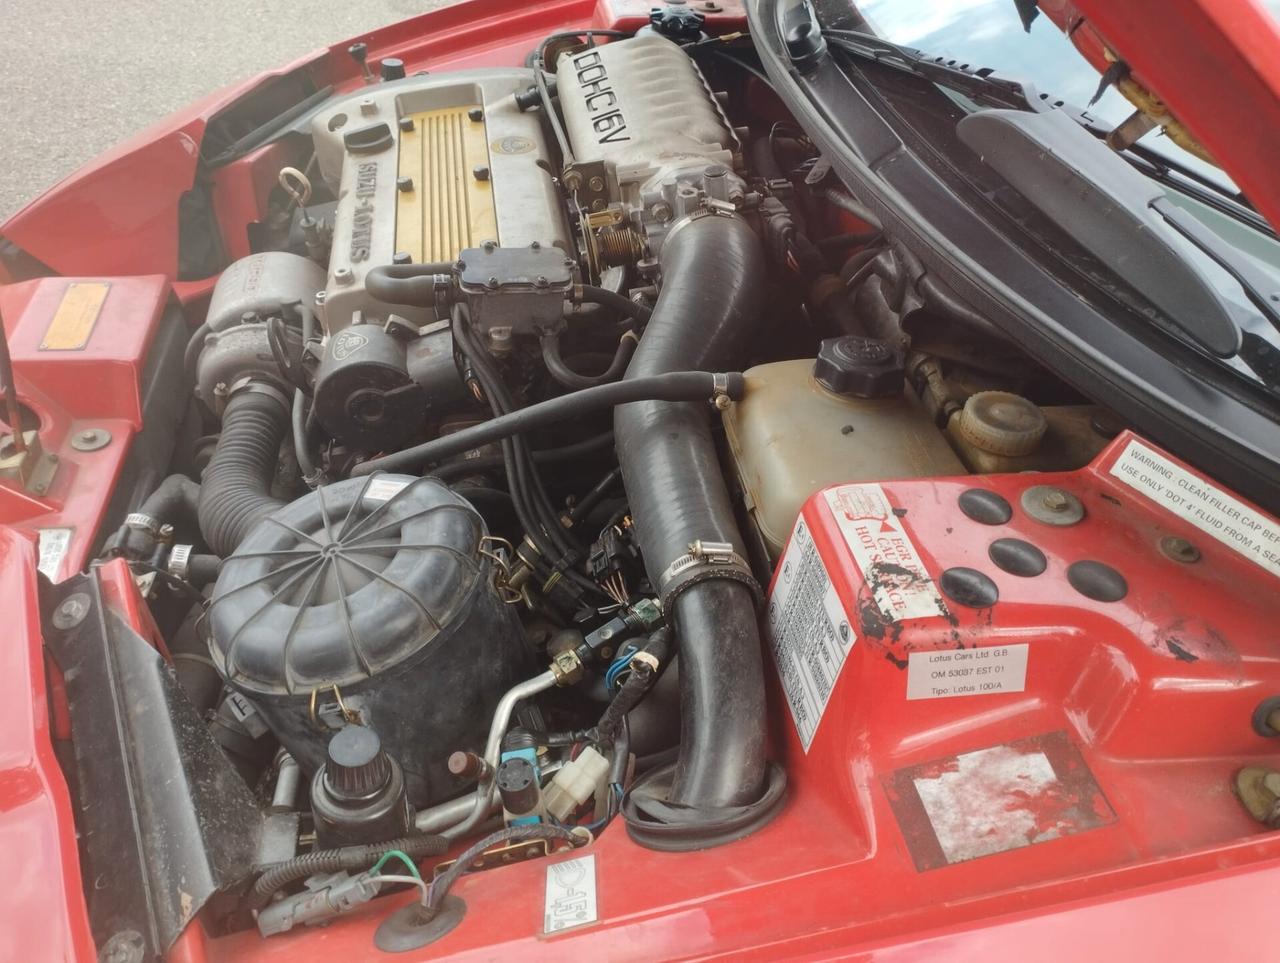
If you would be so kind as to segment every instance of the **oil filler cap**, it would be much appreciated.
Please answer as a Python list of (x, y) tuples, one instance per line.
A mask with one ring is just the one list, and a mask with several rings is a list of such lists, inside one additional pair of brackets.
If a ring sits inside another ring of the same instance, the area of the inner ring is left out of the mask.
[(901, 355), (886, 340), (856, 336), (843, 336), (822, 341), (814, 367), (814, 377), (818, 384), (834, 393), (851, 397), (871, 398), (894, 397), (902, 392), (904, 380), (904, 369)]
[(1047, 419), (1039, 407), (1031, 401), (1013, 393), (998, 391), (978, 392), (968, 398), (959, 419), (958, 427), (964, 438), (976, 448), (994, 455), (1007, 456), (1025, 456), (1035, 451), (1047, 429)]

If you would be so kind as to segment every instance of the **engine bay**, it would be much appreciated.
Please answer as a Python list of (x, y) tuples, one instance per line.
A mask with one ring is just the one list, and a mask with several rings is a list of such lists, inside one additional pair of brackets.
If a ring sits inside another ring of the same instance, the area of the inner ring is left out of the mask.
[[(1265, 829), (1277, 826), (1275, 775), (1263, 766), (1280, 726), (1280, 664), (1272, 640), (1280, 525), (1133, 431), (1125, 419), (1052, 374), (928, 274), (843, 184), (773, 93), (737, 34), (715, 34), (693, 8), (665, 6), (643, 28), (556, 32), (532, 48), (525, 65), (411, 73), (393, 57), (352, 88), (319, 100), (281, 136), (235, 160), (260, 189), (255, 215), (235, 225), (247, 243), (200, 296), (179, 305), (162, 278), (34, 278), (0, 289), (15, 373), (40, 427), (0, 464), (25, 494), (16, 526), (37, 538), (48, 639), (65, 713), (63, 762), (77, 791), (84, 858), (155, 898), (89, 897), (99, 945), (129, 932), (164, 953), (198, 920), (203, 958), (266, 959), (273, 945), (344, 952), (570, 952), (545, 938), (574, 932), (573, 953), (618, 958), (623, 929), (640, 955), (697, 955), (773, 945), (781, 956), (911, 933), (989, 916), (1012, 890), (1032, 909), (1079, 897), (1087, 873), (1111, 891), (1280, 857)], [(46, 347), (86, 299), (98, 298), (77, 354), (50, 356)], [(686, 917), (702, 913), (743, 938), (726, 949)], [(90, 363), (108, 365), (99, 390), (72, 401)], [(122, 845), (111, 829), (132, 819), (153, 829)], [(114, 518), (102, 532), (61, 518)]]

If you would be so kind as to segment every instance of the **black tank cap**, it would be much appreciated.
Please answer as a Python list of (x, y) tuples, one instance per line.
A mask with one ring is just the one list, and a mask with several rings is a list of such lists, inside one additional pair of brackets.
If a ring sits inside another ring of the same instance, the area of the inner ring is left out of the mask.
[(380, 738), (371, 728), (359, 725), (347, 725), (332, 737), (328, 746), (328, 756), (325, 766), (327, 788), (338, 798), (352, 799), (363, 798), (373, 795), (386, 786), (391, 777), (390, 761), (382, 750)]

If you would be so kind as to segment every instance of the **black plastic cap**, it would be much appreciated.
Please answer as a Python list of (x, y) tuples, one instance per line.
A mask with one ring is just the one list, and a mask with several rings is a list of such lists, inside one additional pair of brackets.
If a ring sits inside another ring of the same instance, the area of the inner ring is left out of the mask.
[(366, 62), (368, 54), (368, 47), (366, 43), (362, 42), (358, 42), (351, 45), (348, 49), (349, 56), (358, 63), (362, 65)]
[(330, 739), (325, 767), (327, 788), (338, 799), (362, 799), (372, 796), (385, 787), (391, 778), (391, 762), (382, 750), (380, 738), (372, 729), (359, 725), (347, 725)]
[(665, 6), (651, 8), (650, 23), (656, 33), (673, 40), (694, 40), (701, 36), (705, 18), (703, 14), (686, 6)]
[(383, 81), (390, 81), (402, 79), (406, 76), (406, 70), (403, 60), (396, 58), (385, 58), (381, 61), (380, 68), (380, 76)]
[(896, 396), (902, 392), (904, 383), (904, 370), (902, 357), (887, 341), (856, 336), (846, 336), (823, 340), (814, 367), (814, 379), (823, 387), (835, 393), (851, 397), (874, 398)]

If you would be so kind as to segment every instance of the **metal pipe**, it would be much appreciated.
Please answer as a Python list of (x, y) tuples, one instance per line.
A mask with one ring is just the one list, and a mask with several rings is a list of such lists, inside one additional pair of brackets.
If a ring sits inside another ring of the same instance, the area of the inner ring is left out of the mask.
[(273, 814), (293, 812), (296, 808), (301, 776), (301, 767), (291, 754), (282, 749), (276, 755), (277, 777), (269, 813)]

